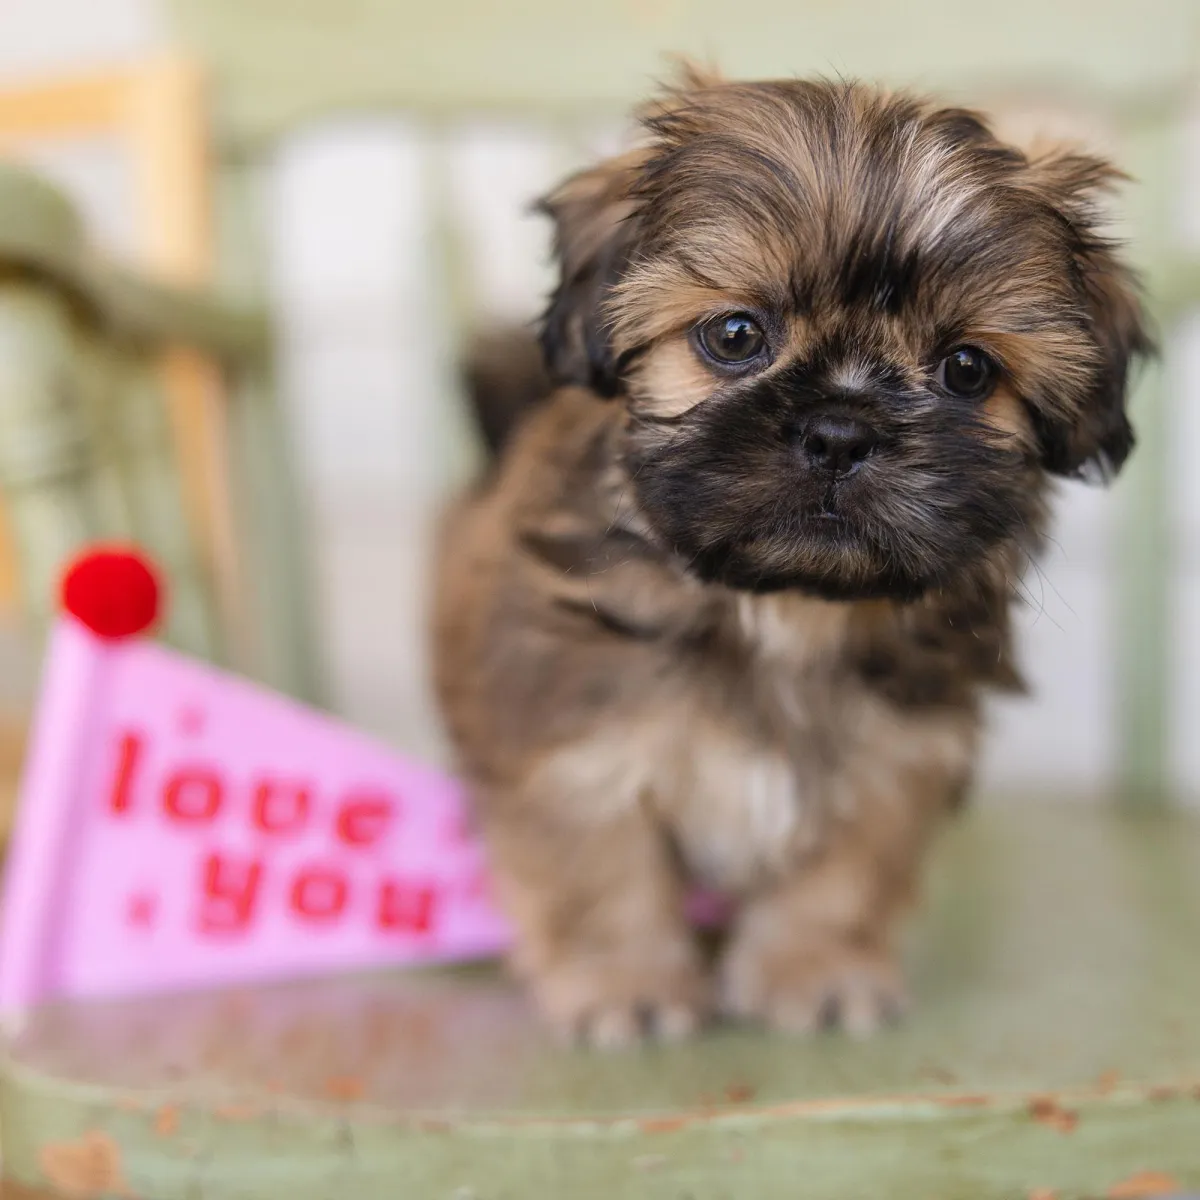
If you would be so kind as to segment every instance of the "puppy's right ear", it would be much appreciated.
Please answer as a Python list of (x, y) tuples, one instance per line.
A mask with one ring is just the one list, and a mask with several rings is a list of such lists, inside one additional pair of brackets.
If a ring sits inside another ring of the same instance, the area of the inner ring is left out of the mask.
[(617, 365), (611, 343), (605, 303), (634, 257), (638, 238), (637, 204), (634, 187), (646, 158), (645, 150), (635, 150), (574, 175), (539, 203), (538, 208), (554, 221), (554, 250), (560, 277), (543, 318), (541, 340), (548, 367), (556, 382), (580, 384), (610, 397), (619, 390)]

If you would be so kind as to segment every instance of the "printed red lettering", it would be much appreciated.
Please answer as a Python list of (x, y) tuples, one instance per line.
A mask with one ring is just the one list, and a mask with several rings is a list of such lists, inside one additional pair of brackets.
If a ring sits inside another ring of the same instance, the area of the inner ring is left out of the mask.
[(394, 814), (393, 802), (384, 796), (364, 796), (349, 798), (339, 811), (336, 826), (338, 838), (347, 845), (358, 847), (369, 846), (379, 841), (386, 833)]
[(272, 834), (293, 834), (302, 830), (308, 818), (311, 797), (308, 787), (265, 779), (256, 786), (252, 808), (252, 823), (261, 831)]
[(114, 813), (121, 814), (128, 812), (132, 804), (133, 784), (143, 747), (143, 740), (138, 734), (126, 733), (121, 738), (118, 744), (118, 759), (109, 801), (110, 810)]
[(197, 824), (210, 822), (217, 816), (223, 800), (223, 788), (221, 779), (215, 771), (204, 767), (189, 767), (176, 772), (167, 782), (163, 798), (164, 810), (170, 818), (184, 823)]
[(236, 861), (217, 852), (208, 856), (204, 864), (202, 886), (202, 903), (197, 924), (202, 933), (219, 935), (244, 932), (252, 922), (263, 874), (263, 862), (257, 859)]
[(336, 920), (344, 910), (348, 895), (348, 883), (344, 876), (336, 870), (320, 867), (310, 867), (301, 871), (293, 882), (290, 900), (292, 910), (299, 916), (312, 921), (327, 921)]
[(386, 931), (419, 934), (427, 934), (433, 926), (438, 902), (438, 892), (432, 886), (415, 884), (392, 880), (385, 880), (380, 890), (377, 918), (378, 927)]

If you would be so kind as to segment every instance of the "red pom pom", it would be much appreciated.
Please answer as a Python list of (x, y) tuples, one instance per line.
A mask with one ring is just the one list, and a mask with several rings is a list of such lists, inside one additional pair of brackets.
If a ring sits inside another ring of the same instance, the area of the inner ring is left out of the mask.
[(148, 560), (133, 549), (117, 547), (99, 547), (86, 552), (71, 564), (64, 575), (61, 590), (62, 607), (101, 638), (115, 640), (134, 636), (152, 627), (159, 616), (161, 589), (157, 573)]

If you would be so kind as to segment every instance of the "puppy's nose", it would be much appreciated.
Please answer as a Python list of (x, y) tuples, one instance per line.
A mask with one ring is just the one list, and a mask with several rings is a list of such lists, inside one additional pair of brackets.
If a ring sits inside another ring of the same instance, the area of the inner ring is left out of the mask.
[(801, 450), (814, 466), (836, 475), (846, 475), (857, 469), (878, 444), (878, 435), (862, 422), (846, 417), (822, 416), (814, 419), (805, 426), (801, 436)]

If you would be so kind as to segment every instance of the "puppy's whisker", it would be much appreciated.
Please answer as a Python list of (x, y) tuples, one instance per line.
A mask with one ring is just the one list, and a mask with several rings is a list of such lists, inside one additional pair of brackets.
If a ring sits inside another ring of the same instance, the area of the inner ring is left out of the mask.
[(1031, 556), (1028, 561), (1045, 585), (1049, 587), (1055, 596), (1072, 617), (1079, 619), (1079, 615), (1074, 609), (1054, 583), (1052, 579), (1035, 557)]

